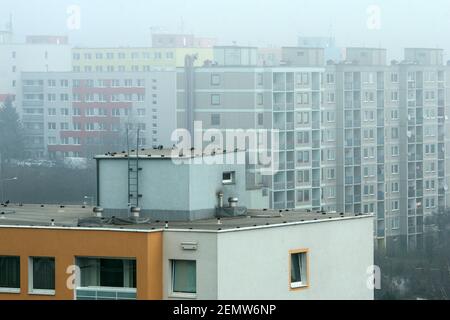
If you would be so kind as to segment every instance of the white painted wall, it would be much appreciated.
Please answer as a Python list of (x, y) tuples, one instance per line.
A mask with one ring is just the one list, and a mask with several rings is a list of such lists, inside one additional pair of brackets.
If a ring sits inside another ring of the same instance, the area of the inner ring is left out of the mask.
[[(292, 299), (296, 300), (313, 299), (373, 299), (373, 290), (369, 290), (366, 284), (368, 277), (366, 271), (369, 266), (373, 265), (373, 217), (368, 216), (362, 218), (310, 223), (300, 225), (235, 232), (221, 233), (218, 238), (218, 299)], [(296, 291), (289, 290), (289, 250), (309, 248), (309, 274), (310, 284), (309, 288)]]

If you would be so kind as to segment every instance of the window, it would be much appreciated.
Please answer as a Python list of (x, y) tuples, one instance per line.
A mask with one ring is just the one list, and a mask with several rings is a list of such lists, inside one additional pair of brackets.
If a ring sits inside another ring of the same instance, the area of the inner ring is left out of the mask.
[(31, 257), (30, 260), (30, 264), (29, 268), (30, 272), (29, 277), (29, 283), (30, 293), (51, 294), (55, 294), (55, 258), (49, 257)]
[(391, 138), (394, 139), (398, 139), (399, 135), (399, 129), (397, 128), (392, 128), (391, 131)]
[(82, 129), (82, 124), (78, 122), (74, 122), (73, 125), (74, 132), (75, 131), (81, 131)]
[[(80, 285), (82, 288), (91, 287), (126, 288), (136, 288), (136, 260), (132, 259), (100, 258), (81, 257), (76, 259), (78, 267), (81, 269), (80, 280)], [(79, 299), (78, 293), (76, 298)]]
[(235, 182), (235, 173), (234, 171), (232, 172), (223, 172), (222, 179), (222, 183), (225, 184), (234, 184)]
[(365, 185), (363, 189), (363, 193), (365, 196), (374, 195), (374, 185)]
[(391, 191), (393, 192), (397, 192), (395, 193), (399, 192), (399, 183), (397, 182), (393, 182), (391, 185)]
[(334, 161), (336, 159), (335, 150), (331, 149), (327, 150), (327, 160), (330, 161)]
[(211, 97), (211, 104), (214, 105), (220, 105), (220, 95), (218, 94), (212, 94)]
[(397, 120), (399, 119), (398, 110), (392, 110), (391, 113), (391, 120)]
[(309, 102), (309, 94), (307, 93), (297, 93), (296, 97), (297, 101), (297, 104), (308, 104)]
[(334, 74), (332, 73), (327, 73), (326, 77), (327, 81), (327, 84), (333, 84), (335, 83)]
[(331, 180), (335, 179), (335, 170), (334, 168), (330, 168), (328, 169), (327, 170), (327, 178)]
[(212, 74), (211, 77), (211, 85), (220, 85), (220, 80), (221, 82), (220, 75), (218, 74)]
[(262, 93), (258, 93), (257, 96), (257, 104), (259, 105), (263, 105), (264, 103), (264, 97)]
[(308, 177), (310, 176), (309, 173), (310, 173), (309, 170), (302, 170), (297, 172), (297, 179), (298, 183), (309, 183), (310, 178)]
[(307, 131), (300, 131), (302, 132), (297, 132), (297, 144), (308, 144), (309, 142), (309, 132)]
[(264, 81), (263, 75), (262, 73), (258, 73), (257, 76), (257, 84), (260, 86), (264, 85), (263, 84), (263, 79)]
[(49, 108), (48, 111), (48, 115), (51, 116), (56, 116), (56, 108)]
[(425, 146), (425, 154), (435, 154), (435, 153), (436, 149), (435, 151), (436, 146), (433, 144), (428, 144), (426, 145)]
[(211, 125), (220, 125), (220, 114), (211, 114)]
[(196, 261), (188, 260), (172, 260), (172, 293), (183, 293), (194, 294), (197, 292), (196, 287)]
[(398, 101), (399, 99), (399, 92), (397, 91), (392, 91), (391, 94), (391, 100), (394, 101)]
[(398, 73), (391, 73), (391, 82), (394, 83), (398, 83)]
[(391, 166), (391, 173), (394, 174), (399, 174), (399, 165), (397, 164), (395, 164)]
[(327, 96), (327, 102), (330, 103), (334, 103), (335, 101), (335, 94), (333, 93), (328, 93)]
[(300, 164), (305, 163), (309, 163), (309, 151), (298, 151), (297, 154), (297, 162)]
[(20, 293), (20, 257), (16, 256), (0, 256), (0, 292), (11, 292)]
[(326, 118), (327, 122), (335, 122), (335, 115), (334, 111), (327, 111), (326, 114)]
[(330, 198), (334, 198), (332, 199), (336, 198), (336, 187), (332, 186), (334, 187), (329, 187), (328, 190), (328, 197)]
[(391, 149), (391, 154), (394, 158), (395, 157), (399, 156), (399, 146), (392, 146)]
[(56, 137), (48, 137), (48, 144), (51, 145), (55, 145), (56, 143)]
[(297, 120), (297, 124), (309, 124), (309, 112), (297, 112), (296, 115)]
[(258, 125), (262, 126), (264, 123), (264, 114), (262, 113), (258, 113)]
[(398, 211), (399, 209), (399, 202), (398, 200), (394, 200), (393, 202), (392, 200), (392, 210), (394, 211)]
[(400, 227), (400, 219), (397, 215), (396, 217), (392, 217), (391, 220), (391, 229), (394, 230), (398, 230)]
[(76, 116), (81, 116), (81, 109), (79, 108), (73, 108), (73, 115)]
[(309, 202), (310, 200), (310, 191), (308, 190), (301, 190), (297, 191), (297, 201), (298, 203)]
[(309, 73), (297, 73), (296, 76), (297, 80), (297, 84), (300, 85), (308, 85), (309, 83)]
[(290, 289), (296, 289), (309, 286), (308, 271), (308, 263), (307, 258), (308, 250), (300, 250), (296, 251), (290, 252)]

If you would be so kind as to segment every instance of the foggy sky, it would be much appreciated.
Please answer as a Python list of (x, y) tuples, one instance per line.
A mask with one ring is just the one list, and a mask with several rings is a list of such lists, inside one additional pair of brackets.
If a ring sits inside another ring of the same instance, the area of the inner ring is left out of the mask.
[[(314, 36), (325, 36), (334, 35), (339, 46), (359, 46), (382, 47), (389, 49), (389, 58), (402, 58), (402, 47), (442, 47), (450, 54), (450, 4), (448, 0), (380, 0), (376, 1), (358, 0), (185, 0), (0, 0), (0, 23), (2, 27), (8, 21), (9, 12), (13, 14), (14, 26), (17, 41), (21, 41), (26, 34), (61, 34), (69, 36), (71, 44), (79, 46), (150, 46), (150, 27), (160, 27), (169, 32), (177, 32), (194, 33), (199, 36), (210, 36), (217, 37), (221, 44), (230, 44), (234, 41), (241, 45), (270, 46), (297, 45), (297, 35)], [(81, 6), (81, 28), (77, 30), (69, 30), (66, 25), (68, 15), (66, 11), (68, 6), (73, 4)], [(367, 24), (368, 16), (367, 9), (369, 5), (377, 5), (381, 10), (380, 29), (368, 29)]]

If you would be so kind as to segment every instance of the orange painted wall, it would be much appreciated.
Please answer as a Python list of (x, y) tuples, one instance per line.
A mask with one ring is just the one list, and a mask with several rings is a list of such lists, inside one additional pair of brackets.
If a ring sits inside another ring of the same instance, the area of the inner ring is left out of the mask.
[[(41, 229), (0, 227), (0, 255), (11, 255), (20, 256), (21, 294), (0, 293), (0, 299), (57, 299), (70, 300), (74, 299), (74, 291), (67, 288), (66, 283), (69, 276), (66, 272), (67, 266), (75, 264), (75, 257), (79, 256), (94, 257), (111, 257), (136, 258), (137, 272), (137, 298), (143, 300), (162, 300), (162, 232), (127, 232), (103, 230), (46, 229)], [(42, 256), (55, 257), (55, 296), (28, 295), (28, 258), (34, 256)]]

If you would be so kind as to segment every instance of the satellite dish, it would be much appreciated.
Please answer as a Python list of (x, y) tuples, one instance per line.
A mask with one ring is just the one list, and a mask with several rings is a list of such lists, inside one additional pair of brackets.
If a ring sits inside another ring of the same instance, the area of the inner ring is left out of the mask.
[(411, 138), (412, 134), (411, 131), (408, 131), (407, 133), (407, 137), (410, 138)]
[(444, 184), (444, 190), (447, 191), (448, 191), (448, 184)]

